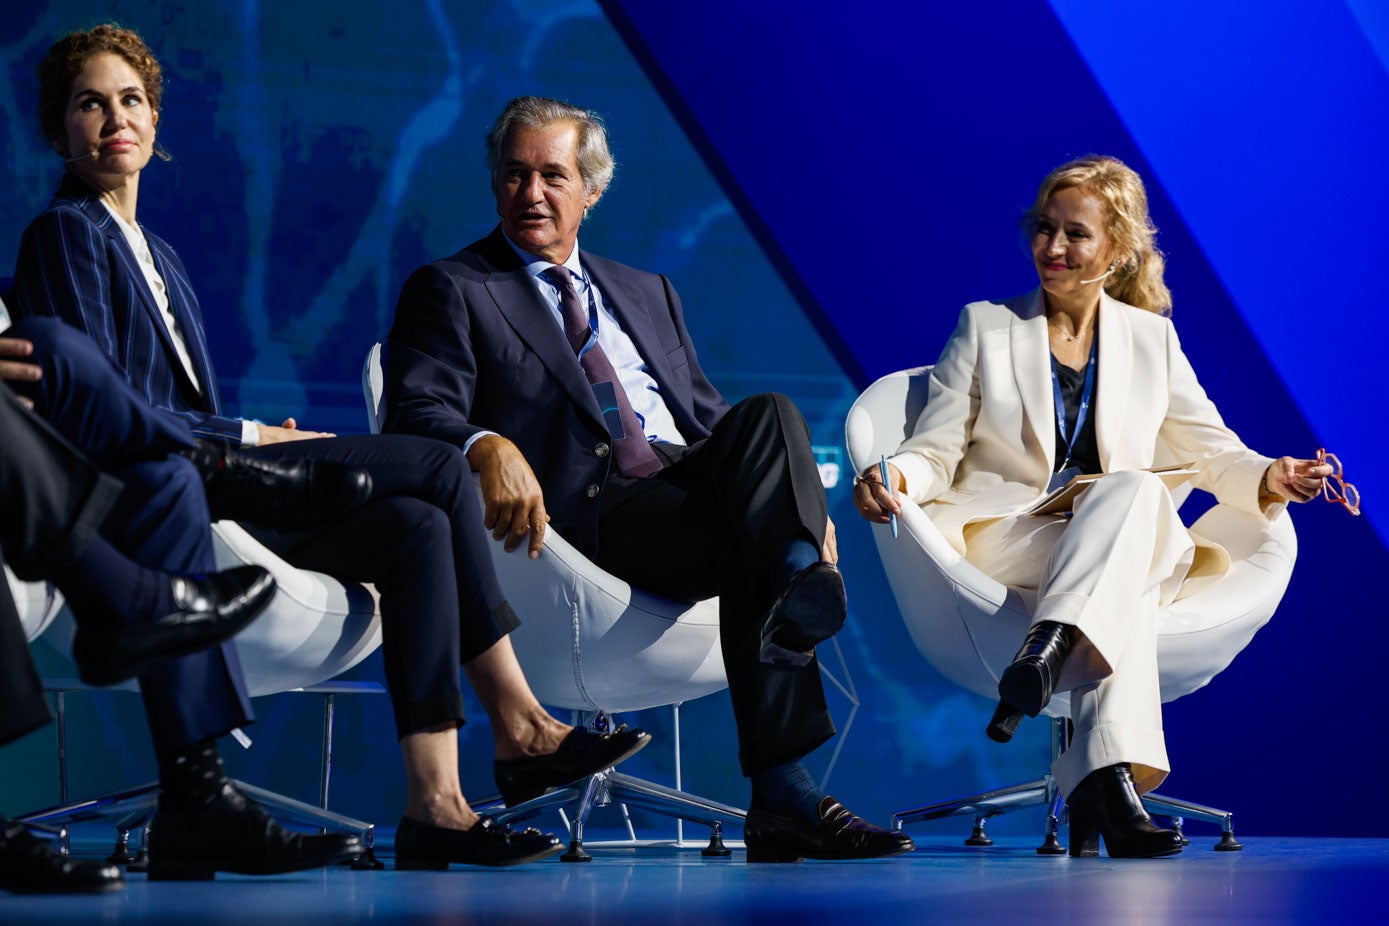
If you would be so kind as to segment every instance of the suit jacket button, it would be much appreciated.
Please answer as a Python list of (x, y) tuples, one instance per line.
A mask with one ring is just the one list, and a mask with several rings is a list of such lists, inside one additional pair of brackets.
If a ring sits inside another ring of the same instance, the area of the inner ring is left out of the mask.
[(609, 444), (600, 442), (595, 446), (594, 451), (595, 455), (600, 458), (606, 457), (610, 451)]
[(585, 489), (587, 497), (592, 498), (596, 497), (599, 492), (599, 486), (596, 484), (591, 484)]

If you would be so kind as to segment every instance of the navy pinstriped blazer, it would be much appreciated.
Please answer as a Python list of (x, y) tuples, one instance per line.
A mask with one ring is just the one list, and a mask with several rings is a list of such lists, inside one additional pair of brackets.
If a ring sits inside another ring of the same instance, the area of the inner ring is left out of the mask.
[(188, 419), (196, 435), (238, 445), (241, 440), (241, 421), (222, 416), (198, 301), (180, 259), (167, 243), (145, 230), (157, 270), (165, 282), (172, 311), (181, 328), (202, 391), (200, 395), (178, 357), (172, 339), (135, 256), (116, 221), (84, 182), (68, 173), (49, 206), (28, 227), (22, 236), (15, 274), (12, 309), (16, 318), (53, 316), (87, 333), (153, 406), (169, 409)]

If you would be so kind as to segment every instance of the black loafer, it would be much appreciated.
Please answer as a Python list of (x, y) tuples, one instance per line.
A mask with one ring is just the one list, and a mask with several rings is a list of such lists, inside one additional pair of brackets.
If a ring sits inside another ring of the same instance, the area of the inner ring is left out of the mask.
[(196, 448), (182, 453), (197, 466), (202, 476), (212, 521), (229, 518), (270, 530), (291, 531), (306, 528), (345, 514), (366, 501), (373, 489), (370, 474), (362, 469), (322, 460), (262, 458), (233, 452), (216, 445), (201, 443)]
[(810, 662), (815, 646), (839, 632), (846, 620), (847, 600), (842, 577), (835, 566), (826, 562), (818, 562), (798, 572), (787, 585), (770, 610), (763, 626), (759, 657), (761, 663), (790, 668), (802, 668)]
[(556, 836), (531, 828), (518, 831), (483, 814), (469, 830), (463, 831), (434, 826), (403, 817), (398, 826), (395, 840), (396, 870), (445, 870), (453, 863), (500, 867), (522, 864), (551, 856), (563, 850), (563, 844)]
[(832, 797), (826, 797), (819, 806), (820, 819), (813, 823), (750, 808), (747, 815), (744, 832), (748, 862), (795, 862), (803, 858), (839, 860), (876, 858), (914, 851), (914, 842), (903, 833), (883, 829), (858, 818)]
[(121, 870), (113, 864), (76, 860), (57, 852), (46, 842), (37, 838), (23, 827), (0, 818), (0, 890), (16, 893), (101, 893), (123, 890), (125, 883)]
[(148, 840), (149, 860), (148, 875), (150, 880), (211, 880), (216, 871), (250, 874), (275, 874), (316, 868), (354, 858), (365, 850), (357, 835), (332, 834), (312, 835), (291, 832), (279, 826), (263, 809), (227, 782), (215, 801), (191, 811), (171, 811), (161, 808), (152, 820)]
[(625, 723), (612, 733), (602, 734), (576, 727), (563, 741), (555, 752), (545, 755), (494, 761), (494, 775), (499, 791), (507, 806), (514, 806), (541, 795), (552, 788), (564, 785), (616, 765), (637, 752), (650, 742), (651, 736), (641, 729), (627, 729)]
[(155, 661), (193, 653), (231, 638), (261, 613), (275, 595), (276, 581), (262, 566), (243, 566), (203, 576), (171, 577), (171, 588), (178, 611), (150, 622), (128, 624), (111, 629), (93, 630), (90, 623), (79, 621), (73, 640), (73, 655), (83, 681), (94, 686), (110, 685), (141, 674)]

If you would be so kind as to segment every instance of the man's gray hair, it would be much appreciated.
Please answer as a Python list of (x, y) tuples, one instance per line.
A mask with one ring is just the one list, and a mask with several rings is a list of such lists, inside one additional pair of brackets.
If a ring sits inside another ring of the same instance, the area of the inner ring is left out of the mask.
[(523, 96), (511, 100), (495, 121), (487, 137), (487, 163), (494, 182), (501, 166), (502, 150), (511, 132), (519, 127), (542, 128), (561, 122), (572, 122), (578, 127), (577, 158), (586, 193), (607, 189), (617, 167), (609, 147), (606, 126), (598, 114), (555, 99), (533, 96)]

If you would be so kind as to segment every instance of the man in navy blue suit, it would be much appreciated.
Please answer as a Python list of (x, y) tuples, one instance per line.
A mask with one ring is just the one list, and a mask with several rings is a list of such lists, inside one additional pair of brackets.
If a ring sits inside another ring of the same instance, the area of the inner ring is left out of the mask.
[[(184, 455), (196, 448), (185, 421), (152, 408), (128, 387), (84, 335), (53, 320), (23, 321), (0, 339), (0, 566), (9, 564), (20, 578), (52, 581), (64, 594), (78, 624), (73, 653), (85, 682), (107, 685), (139, 675), (155, 745), (168, 749), (190, 735), (198, 739), (251, 721), (234, 649), (218, 648), (257, 615), (273, 597), (275, 582), (263, 568), (251, 565), (214, 574), (202, 473)], [(122, 886), (119, 868), (69, 860), (0, 816), (0, 889), (19, 891), (105, 891)], [(8, 585), (0, 574), (0, 746), (49, 721), (49, 713)], [(256, 860), (284, 870), (314, 866), (361, 851), (355, 838), (283, 836), (284, 853)], [(190, 761), (161, 763), (162, 801), (175, 802), (201, 793), (210, 781), (221, 787), (220, 765), (199, 754)], [(126, 557), (124, 549), (143, 555), (164, 551), (152, 570)], [(101, 466), (73, 445), (81, 444)]]
[(489, 133), (488, 152), (500, 224), (490, 235), (448, 258), (418, 269), (405, 284), (386, 348), (387, 431), (436, 437), (462, 447), (484, 486), (485, 523), (497, 539), (539, 550), (551, 526), (603, 568), (645, 590), (683, 601), (720, 597), (721, 638), (744, 773), (753, 783), (745, 836), (751, 861), (869, 857), (911, 850), (909, 838), (867, 825), (814, 786), (799, 760), (835, 733), (823, 697), (814, 646), (840, 630), (846, 602), (824, 496), (804, 421), (789, 399), (776, 394), (756, 395), (730, 408), (700, 368), (678, 297), (668, 279), (592, 255), (578, 248), (578, 227), (611, 182), (614, 164), (603, 123), (595, 114), (555, 100), (524, 96), (509, 103)]

